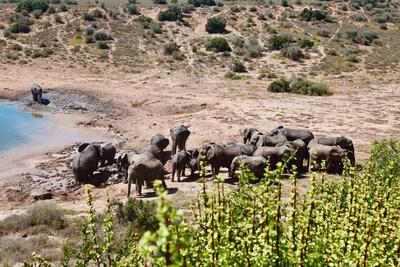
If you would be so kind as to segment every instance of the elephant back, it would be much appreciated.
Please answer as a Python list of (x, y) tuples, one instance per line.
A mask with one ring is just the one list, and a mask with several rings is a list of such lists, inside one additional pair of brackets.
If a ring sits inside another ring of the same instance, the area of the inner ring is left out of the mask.
[(79, 181), (83, 181), (88, 178), (88, 176), (92, 174), (93, 172), (97, 170), (98, 166), (98, 164), (101, 158), (100, 151), (99, 147), (95, 145), (88, 145), (82, 152), (76, 156), (73, 162), (73, 169), (76, 175), (76, 177)]

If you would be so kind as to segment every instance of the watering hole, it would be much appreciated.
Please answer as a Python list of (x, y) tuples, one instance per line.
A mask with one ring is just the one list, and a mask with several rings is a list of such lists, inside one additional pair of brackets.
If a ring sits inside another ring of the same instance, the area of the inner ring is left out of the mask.
[(118, 139), (110, 137), (103, 129), (97, 129), (78, 127), (76, 125), (79, 119), (77, 115), (41, 113), (26, 110), (22, 104), (10, 102), (0, 102), (0, 180), (6, 177), (11, 177), (20, 173), (28, 171), (34, 168), (40, 155), (44, 155), (49, 152), (53, 152), (65, 146), (83, 142), (106, 142), (117, 143)]

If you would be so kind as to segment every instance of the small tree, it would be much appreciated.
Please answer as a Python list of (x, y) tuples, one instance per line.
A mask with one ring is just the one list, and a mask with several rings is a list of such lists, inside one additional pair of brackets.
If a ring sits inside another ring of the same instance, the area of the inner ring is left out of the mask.
[(232, 67), (232, 71), (234, 72), (241, 73), (247, 72), (246, 66), (245, 66), (243, 62), (236, 60), (238, 61), (235, 61)]
[(229, 46), (228, 42), (225, 38), (219, 37), (215, 37), (217, 38), (211, 38), (206, 41), (205, 46), (205, 47), (207, 51), (222, 52), (228, 52), (232, 51), (231, 47)]
[(220, 16), (217, 16), (215, 17), (208, 18), (206, 26), (206, 31), (209, 33), (223, 33), (227, 30), (225, 29), (226, 25), (226, 19)]
[(282, 49), (281, 50), (281, 55), (295, 61), (299, 61), (300, 59), (304, 58), (304, 54), (300, 47), (296, 45), (291, 45), (287, 46)]
[(26, 11), (30, 13), (31, 12), (35, 10), (40, 10), (43, 12), (48, 11), (46, 10), (50, 7), (49, 6), (45, 0), (20, 0), (16, 8), (16, 11), (19, 12)]
[(158, 19), (161, 21), (176, 21), (182, 19), (183, 16), (182, 13), (181, 9), (176, 6), (171, 6), (167, 9), (159, 12)]

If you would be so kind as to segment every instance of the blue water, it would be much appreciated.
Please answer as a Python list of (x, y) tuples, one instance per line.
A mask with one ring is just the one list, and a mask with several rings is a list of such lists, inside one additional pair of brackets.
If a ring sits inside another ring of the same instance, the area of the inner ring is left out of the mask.
[(0, 103), (0, 151), (4, 151), (25, 143), (30, 142), (44, 134), (50, 130), (52, 126), (51, 119), (45, 116), (41, 117), (28, 112), (23, 111), (18, 104), (8, 103)]

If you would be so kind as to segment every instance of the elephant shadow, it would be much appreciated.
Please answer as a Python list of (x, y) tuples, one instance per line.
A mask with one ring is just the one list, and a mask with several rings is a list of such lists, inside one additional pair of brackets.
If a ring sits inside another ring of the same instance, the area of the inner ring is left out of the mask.
[(41, 100), (41, 104), (46, 106), (50, 104), (50, 100), (45, 98), (42, 98)]
[[(157, 195), (155, 191), (151, 191), (149, 192), (144, 192), (140, 198), (153, 198), (157, 197)], [(170, 187), (165, 190), (167, 190), (167, 194), (169, 195), (172, 194), (176, 194), (174, 193), (178, 192), (178, 188), (174, 187), (170, 188)]]
[(106, 171), (103, 171), (95, 172), (91, 178), (86, 181), (86, 184), (90, 184), (96, 187), (102, 187), (102, 183), (103, 185), (113, 174), (113, 172), (105, 170)]

